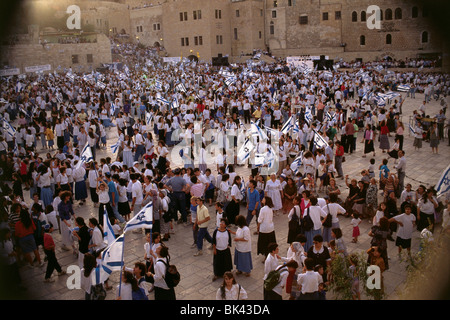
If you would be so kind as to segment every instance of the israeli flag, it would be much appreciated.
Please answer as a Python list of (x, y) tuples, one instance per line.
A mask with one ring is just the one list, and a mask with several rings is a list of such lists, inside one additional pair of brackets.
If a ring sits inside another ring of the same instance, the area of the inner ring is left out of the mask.
[(104, 235), (104, 240), (108, 245), (112, 244), (115, 240), (114, 230), (113, 229), (109, 218), (107, 212), (106, 208), (104, 211), (103, 218), (104, 223), (103, 227)]
[(331, 115), (328, 111), (326, 115), (327, 116), (327, 120), (330, 122), (336, 122), (336, 114)]
[(252, 121), (251, 122), (251, 132), (252, 136), (257, 137), (259, 137), (259, 141), (266, 141), (268, 138), (267, 134), (257, 125)]
[(168, 100), (161, 97), (158, 97), (157, 100), (158, 102), (163, 104), (170, 105), (170, 101), (168, 101)]
[(307, 109), (305, 112), (305, 113), (304, 117), (308, 124), (312, 124), (311, 123), (313, 119), (313, 117), (310, 109)]
[(254, 90), (255, 92), (256, 87), (252, 84), (246, 89), (245, 94), (246, 96), (250, 96), (253, 95)]
[(20, 92), (24, 89), (22, 88), (25, 88), (25, 85), (23, 84), (19, 81), (18, 81), (15, 88), (16, 93), (19, 92)]
[(114, 155), (117, 151), (120, 145), (120, 140), (119, 140), (113, 145), (111, 145), (111, 150)]
[(410, 91), (410, 87), (407, 85), (398, 85), (397, 87), (397, 91), (405, 92), (409, 92)]
[(171, 103), (170, 105), (171, 109), (178, 109), (179, 107), (179, 103), (177, 98), (175, 97)]
[(111, 103), (110, 111), (110, 115), (111, 117), (115, 115), (116, 105), (113, 103)]
[(1, 119), (3, 123), (3, 130), (4, 128), (6, 135), (7, 133), (10, 137), (14, 137), (16, 133), (16, 131), (14, 127), (5, 119)]
[(303, 155), (303, 151), (302, 151), (299, 156), (297, 156), (290, 166), (290, 167), (294, 173), (297, 173), (302, 164)]
[(279, 139), (281, 136), (281, 132), (272, 128), (267, 127), (265, 126), (264, 128), (270, 136), (271, 135), (274, 138)]
[(328, 146), (328, 144), (323, 138), (317, 131), (313, 129), (314, 133), (314, 144), (316, 148), (316, 149), (320, 149), (324, 148)]
[(150, 112), (146, 112), (146, 117), (145, 115), (146, 123), (147, 125), (151, 123), (152, 119), (152, 114)]
[(81, 153), (80, 160), (77, 165), (76, 167), (77, 169), (80, 168), (83, 163), (87, 163), (94, 160), (93, 157), (91, 149), (88, 142), (86, 144)]
[(95, 268), (95, 277), (92, 277), (93, 285), (102, 283), (106, 281), (113, 271), (120, 271), (123, 267), (124, 263), (123, 261), (124, 239), (124, 233), (116, 239), (102, 252), (101, 259), (101, 265)]
[(381, 65), (377, 65), (379, 66), (375, 67), (375, 70), (378, 72), (380, 72), (384, 70), (384, 67)]
[(154, 83), (154, 87), (159, 91), (163, 90), (162, 89), (162, 82), (159, 80), (155, 80)]
[(127, 222), (124, 229), (124, 233), (131, 230), (144, 228), (151, 229), (152, 229), (153, 221), (153, 206), (152, 202), (150, 202), (142, 208), (131, 220)]
[(75, 79), (75, 75), (71, 73), (67, 73), (66, 76), (68, 78), (72, 81), (76, 80)]
[(96, 86), (103, 90), (104, 89), (106, 88), (106, 84), (100, 81), (99, 80), (96, 84)]
[(294, 119), (292, 115), (286, 122), (283, 126), (281, 130), (282, 133), (284, 134), (288, 134), (289, 131), (294, 127), (293, 123)]
[(330, 71), (324, 71), (323, 74), (324, 77), (330, 79), (334, 76), (333, 75)]
[(129, 75), (130, 72), (128, 67), (129, 66), (125, 65), (124, 70), (127, 75)]
[(415, 135), (416, 134), (415, 131), (411, 125), (409, 125), (409, 128), (412, 135)]
[(233, 77), (227, 77), (224, 81), (224, 82), (227, 86), (228, 87), (232, 85), (237, 81), (236, 77), (232, 76)]
[(242, 146), (239, 151), (237, 155), (237, 159), (240, 164), (244, 163), (244, 162), (249, 158), (250, 154), (254, 148), (254, 146), (252, 142), (247, 138)]
[(184, 84), (182, 83), (178, 83), (180, 84), (176, 85), (176, 89), (180, 92), (182, 92), (186, 93), (187, 91), (187, 90)]
[(439, 196), (446, 193), (446, 192), (450, 191), (450, 164), (444, 171), (441, 176), (435, 187), (436, 193), (437, 191), (437, 196)]

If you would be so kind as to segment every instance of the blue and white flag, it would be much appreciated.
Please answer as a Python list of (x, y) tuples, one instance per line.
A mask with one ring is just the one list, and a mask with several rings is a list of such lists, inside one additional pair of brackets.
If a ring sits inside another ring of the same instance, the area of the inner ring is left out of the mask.
[(110, 111), (110, 115), (111, 117), (115, 115), (115, 111), (117, 106), (113, 103), (111, 103)]
[(147, 126), (148, 125), (151, 123), (152, 119), (152, 114), (150, 112), (146, 112), (145, 118)]
[(124, 70), (127, 75), (129, 75), (130, 72), (128, 67), (129, 66), (125, 65)]
[(88, 142), (86, 144), (81, 153), (79, 162), (78, 162), (76, 167), (77, 169), (80, 168), (83, 163), (87, 163), (94, 160), (91, 149)]
[(232, 77), (227, 77), (224, 81), (224, 82), (227, 86), (228, 87), (234, 84), (237, 80), (238, 79), (234, 76), (230, 76)]
[(328, 71), (324, 71), (323, 74), (324, 77), (330, 79), (334, 76), (333, 75), (332, 72)]
[(93, 285), (102, 283), (106, 281), (113, 271), (120, 271), (124, 264), (123, 260), (124, 240), (124, 233), (116, 239), (102, 252), (101, 259), (102, 262), (101, 265), (95, 268), (95, 277), (92, 277)]
[(307, 123), (310, 125), (313, 119), (313, 117), (310, 109), (306, 109), (304, 117)]
[(439, 196), (446, 193), (450, 191), (450, 164), (444, 171), (441, 176), (435, 187), (436, 193), (437, 191), (437, 196)]
[(415, 131), (411, 125), (409, 125), (409, 128), (412, 135), (415, 135), (416, 134)]
[(180, 105), (179, 106), (179, 102), (177, 98), (175, 98), (177, 97), (173, 98), (172, 103), (171, 101), (170, 108), (173, 109), (178, 109)]
[(407, 85), (398, 85), (397, 87), (397, 91), (405, 92), (409, 92), (411, 88)]
[(290, 167), (294, 173), (297, 173), (302, 164), (303, 156), (303, 151), (302, 151), (299, 156), (297, 156), (290, 166)]
[(7, 134), (11, 137), (14, 137), (16, 132), (15, 128), (5, 119), (3, 118), (2, 117), (1, 122), (3, 122), (2, 126), (5, 131), (5, 134)]
[(120, 140), (119, 140), (113, 145), (111, 145), (111, 150), (114, 155), (117, 151), (120, 145)]
[(157, 101), (162, 104), (170, 105), (170, 101), (161, 97), (159, 97), (158, 96)]
[(104, 89), (106, 88), (106, 84), (100, 81), (99, 80), (96, 84), (96, 86), (103, 90)]
[(286, 135), (290, 130), (294, 128), (294, 120), (295, 120), (292, 115), (286, 122), (283, 126), (281, 130), (282, 133)]
[(111, 244), (115, 241), (115, 236), (114, 231), (111, 224), (110, 220), (108, 216), (106, 208), (105, 208), (103, 216), (104, 225), (103, 226), (104, 236), (103, 238), (109, 246)]
[(316, 149), (320, 149), (324, 148), (328, 146), (328, 144), (323, 138), (317, 131), (313, 129), (314, 133), (314, 144), (316, 148)]
[(182, 92), (186, 93), (187, 91), (187, 90), (184, 84), (182, 83), (178, 83), (180, 84), (177, 84), (175, 88), (180, 92)]
[(251, 122), (251, 132), (252, 136), (257, 137), (259, 137), (259, 141), (262, 142), (262, 141), (266, 141), (268, 138), (267, 134), (257, 125), (252, 121)]
[(375, 67), (375, 70), (378, 72), (380, 72), (384, 70), (384, 67), (381, 65), (379, 65)]
[(242, 146), (239, 151), (237, 155), (237, 157), (238, 163), (242, 164), (249, 158), (250, 154), (254, 148), (254, 146), (252, 142), (247, 138)]
[(23, 84), (19, 81), (18, 81), (15, 88), (16, 93), (19, 92), (21, 92), (24, 87), (25, 89), (25, 85)]
[(153, 206), (152, 202), (150, 202), (144, 206), (131, 220), (127, 222), (124, 229), (124, 233), (131, 230), (144, 228), (148, 229), (152, 229), (153, 221)]
[(252, 84), (246, 89), (245, 94), (245, 96), (252, 96), (254, 91), (256, 90), (256, 88), (254, 84)]
[(337, 119), (335, 118), (337, 118), (335, 112), (332, 116), (328, 111), (326, 115), (327, 116), (327, 120), (330, 122), (336, 122)]

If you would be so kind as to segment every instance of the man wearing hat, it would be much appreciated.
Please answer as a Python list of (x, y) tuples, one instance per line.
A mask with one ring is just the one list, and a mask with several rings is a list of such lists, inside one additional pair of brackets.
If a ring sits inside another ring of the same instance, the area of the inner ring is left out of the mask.
[(204, 196), (196, 200), (198, 205), (197, 210), (197, 217), (195, 222), (194, 227), (198, 226), (197, 245), (198, 252), (193, 256), (198, 256), (202, 255), (203, 241), (204, 237), (211, 245), (208, 249), (212, 249), (212, 244), (213, 240), (207, 229), (210, 219), (211, 219), (208, 210), (204, 204)]

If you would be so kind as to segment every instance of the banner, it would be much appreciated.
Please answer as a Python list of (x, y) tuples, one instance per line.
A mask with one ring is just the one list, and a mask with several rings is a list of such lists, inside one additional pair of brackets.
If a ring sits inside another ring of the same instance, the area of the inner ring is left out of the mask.
[(1, 69), (0, 72), (0, 76), (8, 76), (19, 75), (20, 73), (20, 69), (18, 68), (12, 68), (10, 69)]
[(37, 72), (50, 71), (52, 69), (50, 64), (48, 64), (46, 65), (31, 66), (27, 67), (24, 68), (25, 72)]

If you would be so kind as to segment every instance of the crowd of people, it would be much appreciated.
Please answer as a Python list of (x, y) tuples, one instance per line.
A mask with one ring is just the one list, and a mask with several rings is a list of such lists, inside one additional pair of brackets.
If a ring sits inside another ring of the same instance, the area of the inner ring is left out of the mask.
[[(123, 272), (124, 287), (117, 299), (137, 299), (155, 289), (155, 299), (176, 299), (175, 290), (164, 282), (164, 276), (170, 257), (168, 249), (175, 222), (191, 228), (196, 257), (202, 256), (204, 239), (213, 253), (213, 282), (223, 276), (223, 283), (216, 294), (218, 299), (245, 299), (248, 293), (237, 284), (233, 272), (233, 259), (238, 274), (250, 277), (253, 269), (252, 235), (249, 228), (255, 216), (258, 255), (264, 256), (264, 299), (281, 299), (284, 292), (290, 293), (290, 299), (323, 299), (332, 275), (331, 261), (337, 253), (347, 257), (349, 270), (354, 270), (354, 260), (347, 252), (338, 215), (351, 218), (352, 242), (358, 243), (360, 220), (367, 219), (373, 226), (371, 232), (373, 239), (368, 254), (370, 263), (382, 266), (382, 271), (389, 268), (386, 240), (392, 240), (395, 232), (397, 246), (410, 252), (413, 224), (419, 232), (435, 229), (435, 216), (442, 217), (443, 229), (448, 231), (448, 207), (443, 214), (434, 190), (421, 185), (415, 190), (410, 183), (405, 184), (407, 156), (404, 147), (405, 126), (402, 121), (402, 105), (406, 97), (400, 95), (380, 106), (374, 98), (374, 93), (385, 93), (390, 86), (387, 75), (368, 68), (363, 76), (351, 71), (335, 71), (330, 78), (319, 72), (302, 73), (281, 62), (275, 65), (241, 65), (233, 72), (201, 63), (185, 62), (164, 66), (150, 50), (134, 48), (141, 53), (130, 56), (126, 71), (113, 70), (94, 74), (88, 79), (83, 75), (54, 73), (24, 79), (2, 78), (0, 108), (3, 125), (0, 139), (1, 201), (2, 256), (6, 262), (10, 283), (18, 284), (18, 265), (44, 265), (44, 260), (39, 253), (39, 246), (43, 247), (48, 264), (44, 282), (51, 282), (54, 269), (61, 275), (66, 274), (57, 261), (51, 231), (58, 226), (62, 235), (61, 249), (73, 252), (83, 270), (86, 299), (93, 299), (98, 292), (89, 285), (96, 265), (101, 264), (100, 252), (107, 246), (103, 241), (104, 211), (117, 232), (149, 202), (153, 203), (153, 228), (151, 234), (146, 230), (145, 262)], [(428, 138), (422, 121), (430, 113), (425, 109), (436, 90), (445, 97), (449, 92), (450, 77), (444, 74), (397, 73), (396, 84), (419, 85), (426, 89), (425, 100), (414, 118), (415, 148), (422, 148), (421, 140)], [(273, 218), (285, 214), (289, 230), (288, 241), (290, 245), (286, 257), (280, 257)], [(433, 153), (444, 136), (446, 104), (427, 133)], [(343, 172), (342, 162), (351, 157), (365, 157), (373, 155), (359, 176), (351, 178)], [(86, 220), (75, 214), (74, 208), (84, 206), (91, 200), (99, 215)], [(249, 159), (261, 154), (268, 158), (261, 162), (241, 160), (240, 151), (247, 140), (254, 144)], [(99, 152), (114, 144), (113, 156), (98, 157)], [(84, 146), (89, 146), (94, 158), (86, 163), (83, 154)], [(237, 175), (236, 169), (247, 164), (251, 169), (246, 176)], [(275, 270), (282, 280), (270, 285)], [(385, 156), (380, 164), (374, 159), (377, 152)], [(292, 128), (281, 131), (291, 118)], [(269, 152), (277, 155), (273, 161), (268, 160)], [(347, 188), (341, 189), (336, 181), (344, 182)], [(267, 139), (261, 134), (258, 129), (267, 131)], [(364, 146), (360, 151), (357, 147), (359, 139)], [(223, 83), (231, 75), (235, 81)], [(360, 293), (355, 287), (355, 299)]]

